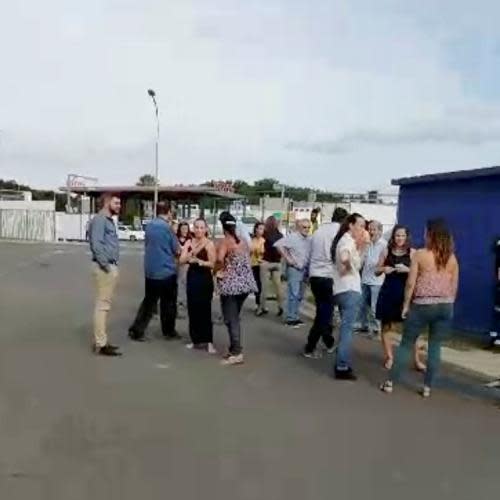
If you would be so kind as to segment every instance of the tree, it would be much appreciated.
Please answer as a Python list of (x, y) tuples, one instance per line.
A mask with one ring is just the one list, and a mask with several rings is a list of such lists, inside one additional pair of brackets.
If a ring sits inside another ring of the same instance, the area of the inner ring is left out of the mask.
[(153, 186), (156, 184), (156, 180), (154, 176), (149, 174), (145, 174), (141, 176), (136, 184), (138, 186)]

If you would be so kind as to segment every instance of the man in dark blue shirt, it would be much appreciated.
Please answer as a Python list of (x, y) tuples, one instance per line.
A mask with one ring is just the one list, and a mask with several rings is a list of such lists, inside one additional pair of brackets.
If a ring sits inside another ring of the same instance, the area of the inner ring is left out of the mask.
[(132, 340), (139, 341), (145, 341), (145, 331), (155, 310), (158, 300), (160, 301), (160, 317), (163, 336), (167, 339), (174, 339), (179, 338), (175, 330), (177, 291), (177, 264), (176, 259), (179, 252), (179, 247), (177, 239), (170, 226), (171, 208), (169, 203), (161, 202), (157, 205), (157, 217), (146, 226), (145, 241), (144, 269), (145, 273), (145, 295), (133, 324), (129, 329), (129, 335)]

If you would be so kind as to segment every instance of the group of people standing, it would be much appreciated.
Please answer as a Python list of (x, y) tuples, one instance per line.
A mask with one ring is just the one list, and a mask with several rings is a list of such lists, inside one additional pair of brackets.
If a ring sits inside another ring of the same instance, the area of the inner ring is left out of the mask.
[[(389, 377), (380, 388), (387, 393), (392, 392), (394, 382), (399, 380), (401, 372), (413, 350), (415, 368), (425, 372), (423, 395), (428, 397), (440, 363), (440, 346), (450, 331), (453, 314), (453, 308), (458, 288), (458, 263), (454, 253), (453, 237), (442, 219), (428, 220), (425, 233), (425, 248), (415, 251), (411, 245), (409, 230), (405, 226), (396, 225), (387, 244), (382, 239), (382, 226), (376, 221), (367, 222), (360, 214), (347, 215), (338, 228), (338, 220), (345, 215), (336, 212), (330, 225), (321, 228), (312, 236), (311, 269), (311, 286), (316, 302), (316, 317), (304, 354), (308, 357), (315, 357), (316, 344), (321, 336), (327, 350), (332, 350), (332, 311), (335, 303), (340, 311), (339, 343), (335, 364), (335, 378), (346, 380), (356, 380), (352, 357), (352, 340), (357, 321), (361, 321), (361, 329), (371, 330), (372, 335), (381, 335), (385, 358), (384, 365), (389, 372)], [(417, 339), (424, 332), (428, 332), (429, 344), (426, 367), (418, 356)], [(393, 352), (391, 333), (397, 323), (403, 323), (402, 340), (395, 356)], [(327, 263), (332, 265), (333, 297), (327, 291), (329, 287)], [(326, 251), (331, 240), (330, 260)], [(324, 264), (324, 274), (316, 270), (322, 268)], [(318, 274), (323, 274), (321, 283)]]
[[(179, 224), (176, 235), (171, 228), (172, 211), (168, 203), (160, 202), (157, 206), (157, 217), (146, 226), (144, 266), (145, 272), (145, 296), (129, 331), (130, 339), (137, 341), (146, 341), (145, 331), (159, 302), (162, 335), (168, 340), (180, 338), (175, 329), (178, 307), (186, 308), (189, 320), (190, 349), (200, 349), (214, 355), (212, 308), (214, 294), (219, 294), (222, 314), (229, 336), (229, 348), (222, 362), (228, 365), (241, 364), (243, 360), (240, 315), (245, 299), (255, 293), (257, 317), (267, 316), (270, 287), (275, 291), (277, 317), (286, 314), (285, 321), (290, 328), (301, 328), (300, 308), (308, 282), (316, 304), (316, 313), (303, 353), (306, 358), (321, 358), (318, 344), (321, 338), (327, 352), (335, 352), (333, 332), (334, 310), (337, 306), (340, 314), (339, 338), (334, 367), (335, 378), (343, 380), (355, 380), (352, 355), (352, 339), (356, 327), (382, 339), (385, 366), (390, 375), (381, 388), (390, 393), (413, 349), (415, 368), (425, 372), (423, 395), (429, 395), (439, 364), (440, 345), (450, 330), (458, 284), (458, 263), (454, 253), (452, 236), (443, 220), (429, 221), (426, 228), (426, 246), (420, 250), (413, 250), (408, 229), (399, 225), (394, 228), (388, 243), (382, 238), (383, 226), (376, 221), (367, 222), (360, 214), (349, 214), (342, 208), (335, 209), (331, 222), (319, 225), (317, 217), (297, 221), (295, 231), (284, 235), (275, 216), (256, 224), (251, 238), (240, 229), (234, 217), (226, 211), (219, 216), (225, 237), (216, 243), (209, 238), (207, 222), (201, 218), (195, 221), (192, 231), (187, 223)], [(103, 209), (93, 220), (89, 230), (97, 295), (94, 319), (95, 353), (106, 356), (120, 356), (119, 348), (108, 343), (106, 332), (106, 321), (118, 275), (119, 248), (113, 216), (120, 212), (119, 196), (105, 195)], [(429, 340), (427, 366), (420, 360), (417, 339), (424, 330), (428, 330)], [(403, 323), (402, 342), (394, 356), (391, 335), (397, 323)], [(283, 271), (286, 277), (287, 298), (285, 307), (282, 283)]]
[[(220, 218), (225, 237), (216, 245), (208, 236), (208, 225), (202, 217), (194, 222), (192, 232), (187, 224), (181, 222), (175, 235), (172, 226), (172, 211), (169, 203), (161, 202), (156, 207), (157, 217), (146, 225), (144, 262), (145, 284), (145, 294), (134, 320), (129, 329), (129, 336), (133, 341), (142, 342), (147, 341), (146, 330), (159, 304), (159, 313), (163, 337), (167, 340), (181, 339), (175, 328), (178, 309), (178, 303), (187, 309), (191, 342), (186, 346), (190, 349), (206, 350), (210, 355), (216, 353), (213, 341), (212, 303), (215, 292), (220, 296), (222, 314), (229, 333), (229, 347), (221, 363), (228, 365), (241, 364), (243, 360), (240, 321), (240, 313), (244, 302), (249, 294), (257, 292), (257, 286), (251, 269), (249, 239), (239, 237), (235, 218), (227, 212), (222, 214)], [(117, 346), (110, 345), (107, 336), (107, 316), (110, 309), (118, 276), (119, 247), (114, 218), (120, 211), (120, 198), (116, 195), (110, 194), (103, 197), (103, 208), (94, 218), (90, 226), (90, 239), (96, 288), (96, 301), (94, 317), (94, 351), (99, 355), (113, 357), (122, 355)]]
[[(413, 249), (408, 228), (396, 224), (388, 242), (383, 239), (383, 225), (376, 221), (367, 221), (359, 214), (350, 214), (338, 207), (333, 214), (331, 222), (319, 225), (315, 223), (317, 219), (297, 221), (296, 232), (285, 237), (279, 232), (276, 220), (271, 217), (264, 224), (256, 224), (252, 247), (254, 277), (260, 277), (260, 294), (257, 298), (257, 315), (267, 314), (266, 302), (267, 292), (265, 284), (276, 283), (278, 314), (283, 310), (279, 284), (282, 260), (286, 265), (286, 276), (288, 296), (286, 324), (294, 329), (303, 325), (298, 315), (305, 285), (308, 281), (316, 306), (316, 313), (303, 353), (306, 358), (319, 358), (323, 355), (317, 346), (321, 338), (327, 353), (335, 352), (333, 332), (334, 308), (338, 308), (340, 314), (339, 339), (334, 368), (335, 378), (343, 380), (357, 380), (353, 369), (352, 348), (353, 333), (357, 330), (367, 332), (372, 336), (381, 338), (385, 369), (389, 371), (389, 378), (381, 388), (386, 392), (391, 392), (412, 350), (414, 368), (425, 373), (423, 395), (428, 397), (440, 362), (440, 345), (450, 331), (454, 304), (458, 287), (458, 263), (454, 253), (453, 238), (444, 221), (439, 219), (427, 222), (425, 247), (420, 250)], [(427, 365), (422, 361), (418, 344), (419, 335), (426, 332), (429, 338)], [(395, 355), (393, 348), (393, 335), (403, 323), (401, 344)]]

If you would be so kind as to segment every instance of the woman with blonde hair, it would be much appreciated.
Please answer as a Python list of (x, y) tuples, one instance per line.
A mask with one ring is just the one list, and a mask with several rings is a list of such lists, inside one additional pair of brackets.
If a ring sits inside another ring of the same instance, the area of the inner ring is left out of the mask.
[(194, 222), (194, 236), (183, 248), (180, 260), (180, 265), (188, 265), (186, 284), (188, 314), (189, 318), (189, 331), (191, 342), (187, 348), (205, 349), (211, 354), (216, 353), (213, 343), (212, 303), (214, 288), (212, 273), (216, 259), (216, 252), (214, 244), (207, 236), (208, 227), (205, 219), (199, 219)]

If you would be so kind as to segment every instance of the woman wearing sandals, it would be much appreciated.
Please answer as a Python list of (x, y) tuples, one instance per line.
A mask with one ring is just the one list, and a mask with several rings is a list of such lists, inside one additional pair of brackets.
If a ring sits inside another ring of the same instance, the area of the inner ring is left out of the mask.
[[(382, 333), (381, 337), (384, 354), (384, 367), (388, 370), (392, 369), (394, 359), (391, 335), (394, 330), (395, 325), (403, 321), (402, 314), (405, 288), (409, 273), (412, 259), (415, 251), (411, 247), (411, 243), (409, 231), (405, 226), (395, 225), (390, 240), (385, 251), (381, 256), (377, 271), (378, 275), (385, 274), (385, 279), (379, 294), (376, 317), (382, 323)], [(416, 343), (414, 355), (415, 368), (419, 371), (425, 371), (425, 366), (420, 359), (418, 346)]]
[(212, 302), (214, 287), (212, 272), (215, 264), (216, 256), (215, 246), (207, 237), (208, 228), (205, 220), (199, 219), (194, 222), (194, 238), (183, 247), (179, 263), (188, 265), (186, 285), (188, 314), (189, 318), (189, 331), (191, 342), (187, 347), (193, 349), (205, 349), (211, 354), (216, 353), (213, 342)]
[(408, 362), (413, 347), (419, 335), (428, 329), (429, 337), (427, 369), (425, 375), (422, 394), (425, 398), (430, 396), (433, 383), (440, 365), (440, 356), (441, 344), (451, 330), (454, 305), (458, 288), (459, 268), (458, 262), (454, 252), (454, 245), (452, 236), (443, 220), (437, 219), (428, 221), (426, 228), (426, 247), (416, 252), (411, 264), (410, 274), (406, 285), (404, 302), (402, 315), (405, 319), (403, 335), (389, 378), (381, 387), (384, 392), (392, 393), (393, 383), (399, 381), (402, 370)]
[(236, 233), (236, 221), (232, 215), (226, 214), (221, 220), (224, 233), (224, 238), (217, 249), (217, 279), (224, 321), (227, 327), (230, 341), (230, 347), (222, 362), (225, 365), (235, 365), (242, 364), (244, 360), (242, 351), (240, 315), (243, 304), (249, 294), (257, 292), (257, 288), (250, 264), (250, 248), (246, 242), (238, 237)]

